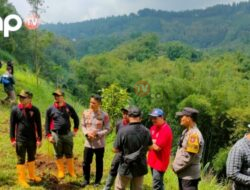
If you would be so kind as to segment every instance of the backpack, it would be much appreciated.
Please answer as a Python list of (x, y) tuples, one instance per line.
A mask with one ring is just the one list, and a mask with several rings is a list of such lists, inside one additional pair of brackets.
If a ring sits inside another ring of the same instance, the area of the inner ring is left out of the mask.
[(7, 85), (11, 83), (9, 79), (6, 77), (2, 76), (0, 80), (2, 84)]

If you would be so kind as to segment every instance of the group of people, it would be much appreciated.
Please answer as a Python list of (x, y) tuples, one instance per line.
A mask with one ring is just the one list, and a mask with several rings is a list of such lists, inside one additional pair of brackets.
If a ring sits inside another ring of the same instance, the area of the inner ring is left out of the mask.
[[(164, 190), (164, 174), (167, 169), (169, 164), (173, 137), (171, 129), (169, 125), (164, 118), (164, 113), (162, 109), (156, 108), (148, 115), (153, 124), (149, 129), (142, 124), (142, 112), (138, 107), (134, 106), (121, 108), (122, 116), (122, 120), (118, 121), (116, 125), (116, 131), (117, 135), (113, 147), (114, 156), (109, 174), (107, 178), (104, 190), (111, 189), (115, 180), (115, 189), (120, 190), (125, 189), (130, 184), (130, 189), (143, 189), (143, 177), (148, 171), (148, 165), (151, 171), (153, 182), (153, 189)], [(39, 182), (43, 180), (35, 174), (35, 157), (37, 147), (41, 146), (42, 137), (41, 118), (40, 112), (38, 108), (32, 104), (33, 93), (23, 89), (18, 95), (20, 103), (12, 108), (10, 119), (10, 136), (12, 145), (16, 148), (17, 162), (18, 183), (23, 187), (30, 187), (25, 174), (27, 168), (29, 173), (28, 177), (30, 181)], [(65, 175), (64, 159), (66, 162), (68, 172), (71, 177), (76, 177), (74, 168), (73, 149), (73, 138), (77, 133), (79, 126), (79, 118), (74, 108), (65, 101), (65, 95), (62, 90), (58, 89), (52, 93), (55, 101), (52, 106), (47, 109), (46, 113), (45, 130), (48, 141), (53, 144), (55, 154), (57, 170), (57, 177), (61, 180)], [(176, 155), (172, 165), (173, 171), (177, 174), (179, 181), (179, 189), (198, 189), (198, 183), (200, 179), (200, 163), (204, 142), (202, 135), (197, 127), (196, 120), (197, 120), (198, 110), (187, 107), (180, 112), (175, 113), (180, 119), (180, 124), (185, 127), (180, 139)], [(100, 186), (101, 181), (103, 174), (103, 162), (105, 147), (105, 137), (110, 131), (110, 122), (108, 114), (101, 109), (101, 97), (98, 95), (91, 95), (89, 109), (84, 111), (81, 120), (81, 125), (85, 140), (83, 155), (83, 182), (79, 185), (86, 188), (90, 183), (90, 173), (92, 160), (95, 153), (96, 165), (96, 171), (94, 185), (96, 187)], [(71, 127), (71, 117), (75, 126)], [(25, 165), (25, 158), (27, 152), (27, 162)]]

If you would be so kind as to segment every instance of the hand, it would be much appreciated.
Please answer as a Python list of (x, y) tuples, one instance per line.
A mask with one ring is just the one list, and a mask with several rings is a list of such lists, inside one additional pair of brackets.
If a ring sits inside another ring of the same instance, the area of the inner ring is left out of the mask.
[(93, 131), (89, 131), (87, 134), (88, 138), (89, 138), (92, 139), (90, 138), (94, 139), (96, 135), (96, 131), (94, 129)]
[(41, 141), (37, 141), (36, 144), (39, 149), (42, 145)]
[(77, 134), (77, 131), (73, 131), (72, 133), (74, 138)]
[(16, 147), (16, 141), (12, 141), (11, 143), (12, 147)]
[(55, 142), (52, 136), (48, 137), (49, 142), (53, 144)]
[(96, 137), (97, 134), (97, 130), (95, 129), (93, 130), (90, 131), (90, 132), (93, 137)]
[(152, 141), (154, 145), (156, 143), (156, 139), (154, 139)]

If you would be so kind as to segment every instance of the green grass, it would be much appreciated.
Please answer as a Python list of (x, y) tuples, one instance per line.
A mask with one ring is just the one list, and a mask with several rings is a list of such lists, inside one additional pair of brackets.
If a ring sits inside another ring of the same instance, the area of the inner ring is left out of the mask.
[[(1, 135), (0, 140), (0, 156), (1, 160), (0, 165), (0, 189), (21, 189), (16, 183), (16, 156), (15, 149), (11, 146), (9, 138), (9, 123), (10, 107), (7, 105), (0, 105), (0, 131)], [(28, 89), (34, 93), (33, 103), (40, 109), (43, 119), (43, 127), (44, 123), (45, 112), (49, 105), (53, 104), (53, 97), (51, 94), (54, 89), (53, 85), (46, 81), (40, 79), (38, 87), (36, 84), (36, 78), (28, 71), (22, 71), (19, 69), (15, 69), (16, 87), (16, 91), (18, 92), (22, 89)], [(224, 186), (218, 183), (215, 177), (210, 174), (202, 177), (199, 187), (200, 190), (225, 190), (229, 189), (228, 185)], [(111, 162), (113, 158), (112, 147), (114, 135), (113, 134), (108, 136), (105, 150), (104, 165), (104, 175), (102, 181), (103, 186), (108, 174)], [(78, 159), (77, 161), (78, 165), (82, 163), (83, 150), (84, 146), (84, 139), (80, 128), (77, 135), (74, 139), (74, 154)], [(164, 177), (166, 189), (177, 190), (177, 177), (169, 168)], [(42, 147), (38, 150), (38, 154), (49, 155), (48, 161), (54, 161), (53, 152), (53, 147), (44, 137)], [(68, 93), (66, 97), (67, 102), (74, 106), (80, 118), (84, 108), (78, 102), (74, 102)], [(144, 183), (144, 190), (152, 190), (152, 178), (150, 172), (145, 176)], [(30, 189), (47, 189), (45, 182), (38, 185), (32, 185)], [(78, 166), (76, 171), (79, 176), (75, 181), (80, 182), (82, 181), (82, 172), (81, 167)], [(44, 171), (38, 171), (40, 172), (44, 172), (48, 174), (55, 174), (56, 171), (52, 171), (45, 167)], [(71, 177), (66, 177), (61, 183), (67, 183), (72, 181)], [(94, 179), (95, 165), (93, 161), (92, 168), (92, 183)], [(1, 86), (0, 91), (0, 99), (4, 99), (5, 95)], [(91, 185), (84, 189), (94, 189)], [(0, 74), (4, 72), (4, 68), (0, 69)], [(102, 186), (97, 189), (102, 189)]]

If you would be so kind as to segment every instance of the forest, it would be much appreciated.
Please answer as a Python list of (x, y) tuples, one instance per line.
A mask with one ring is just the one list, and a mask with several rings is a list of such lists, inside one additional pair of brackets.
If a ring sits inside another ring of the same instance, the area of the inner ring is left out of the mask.
[[(175, 136), (173, 152), (175, 152), (179, 136), (182, 130), (174, 113), (186, 106), (194, 107), (200, 111), (198, 124), (206, 142), (202, 161), (204, 166), (208, 164), (212, 171), (221, 178), (225, 177), (225, 164), (228, 152), (233, 143), (243, 136), (247, 129), (247, 125), (250, 121), (250, 31), (250, 2), (243, 2), (238, 4), (228, 5), (219, 5), (202, 10), (174, 12), (146, 9), (127, 15), (66, 24), (61, 23), (55, 24), (46, 24), (36, 31), (30, 31), (24, 27), (7, 38), (0, 37), (0, 60), (5, 61), (12, 60), (19, 69), (26, 72), (35, 73), (38, 85), (41, 79), (53, 86), (62, 88), (72, 95), (72, 99), (78, 102), (83, 106), (88, 106), (89, 96), (93, 93), (100, 93), (107, 89), (114, 88), (111, 94), (118, 99), (120, 90), (126, 90), (128, 103), (138, 105), (144, 112), (144, 122), (146, 126), (150, 124), (146, 116), (152, 108), (159, 107), (165, 111), (167, 121), (171, 126)], [(12, 13), (17, 13), (15, 7), (6, 0), (0, 0), (0, 16), (4, 17)], [(135, 86), (138, 81), (146, 81), (150, 88), (150, 92), (144, 96), (138, 96), (135, 91)], [(118, 115), (114, 114), (113, 121), (117, 119)], [(38, 43), (33, 43), (35, 38)], [(117, 106), (115, 100), (113, 105)]]

